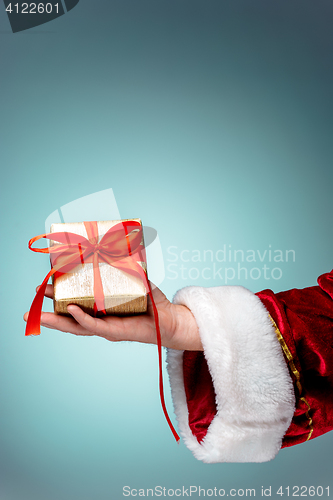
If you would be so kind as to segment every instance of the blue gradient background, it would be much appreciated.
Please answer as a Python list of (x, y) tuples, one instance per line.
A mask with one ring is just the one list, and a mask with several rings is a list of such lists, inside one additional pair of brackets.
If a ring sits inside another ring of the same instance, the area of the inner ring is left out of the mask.
[[(262, 464), (204, 464), (195, 460), (183, 444), (176, 445), (164, 420), (158, 399), (156, 347), (151, 346), (107, 343), (104, 339), (82, 338), (44, 329), (40, 338), (25, 338), (22, 315), (29, 307), (36, 287), (48, 270), (48, 260), (27, 250), (27, 240), (43, 231), (46, 217), (64, 204), (96, 191), (113, 188), (122, 218), (141, 217), (145, 224), (157, 228), (166, 260), (170, 244), (180, 249), (220, 249), (224, 244), (243, 249), (295, 249), (296, 262), (280, 264), (284, 274), (280, 280), (234, 280), (254, 291), (268, 287), (278, 291), (292, 287), (313, 286), (318, 275), (332, 268), (332, 227), (333, 5), (331, 0), (117, 0), (82, 0), (74, 10), (49, 24), (13, 35), (4, 8), (0, 4), (0, 105), (2, 250), (1, 265), (0, 500), (105, 500), (122, 498), (122, 487), (145, 488), (160, 485), (168, 488), (195, 485), (207, 488), (256, 488), (259, 497), (261, 486), (323, 485), (332, 487), (332, 433), (279, 453), (274, 461)], [(169, 298), (181, 287), (193, 284), (208, 286), (223, 284), (216, 280), (172, 280), (167, 277), (161, 286)], [(170, 393), (167, 386), (167, 404), (171, 411)]]

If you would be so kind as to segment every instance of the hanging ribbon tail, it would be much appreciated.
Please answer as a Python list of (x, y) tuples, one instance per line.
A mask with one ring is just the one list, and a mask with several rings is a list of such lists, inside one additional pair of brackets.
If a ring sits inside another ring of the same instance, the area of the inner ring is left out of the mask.
[(162, 365), (162, 346), (161, 335), (159, 325), (159, 321), (157, 308), (153, 297), (151, 287), (149, 282), (146, 277), (146, 286), (148, 289), (148, 293), (153, 307), (155, 326), (156, 330), (158, 351), (159, 369), (159, 386), (160, 398), (163, 411), (168, 424), (173, 435), (176, 441), (176, 442), (180, 442), (180, 438), (175, 429), (171, 421), (167, 411), (164, 396), (163, 378)]
[(25, 332), (25, 336), (36, 335), (40, 335), (40, 321), (42, 309), (42, 306), (44, 298), (46, 286), (49, 279), (56, 271), (53, 267), (47, 275), (39, 288), (33, 301), (30, 309), (28, 318)]
[(129, 264), (124, 262), (126, 260), (125, 258), (123, 262), (119, 261), (113, 264), (116, 267), (123, 270), (125, 272), (132, 275), (141, 277), (151, 301), (153, 308), (153, 312), (156, 332), (158, 352), (159, 374), (159, 385), (160, 399), (164, 415), (176, 441), (179, 442), (180, 438), (175, 429), (171, 421), (167, 411), (164, 396), (163, 376), (162, 365), (162, 343), (160, 330), (159, 325), (159, 321), (158, 312), (153, 296), (149, 280), (148, 280), (146, 272), (144, 270), (138, 262), (132, 261), (132, 265), (130, 268)]

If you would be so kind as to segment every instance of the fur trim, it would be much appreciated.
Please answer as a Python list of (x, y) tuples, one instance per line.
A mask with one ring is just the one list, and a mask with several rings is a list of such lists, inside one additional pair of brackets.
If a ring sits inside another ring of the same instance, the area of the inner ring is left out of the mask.
[(211, 288), (188, 287), (179, 291), (174, 298), (174, 303), (187, 306), (192, 312), (197, 322), (205, 354), (215, 391), (217, 412), (204, 439), (200, 444), (192, 433), (188, 424), (188, 413), (183, 378), (183, 351), (179, 351), (168, 349), (167, 360), (173, 401), (180, 431), (185, 443), (197, 459), (208, 463), (221, 462), (263, 462), (273, 459), (280, 449), (283, 437), (289, 427), (294, 413), (295, 399), (293, 384), (282, 351), (266, 309), (258, 297), (248, 290), (240, 286), (224, 286)]

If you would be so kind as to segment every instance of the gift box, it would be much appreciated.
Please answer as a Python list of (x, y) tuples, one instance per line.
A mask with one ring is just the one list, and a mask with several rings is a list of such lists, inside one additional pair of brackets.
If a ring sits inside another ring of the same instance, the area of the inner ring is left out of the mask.
[[(67, 304), (77, 304), (86, 312), (92, 315), (101, 316), (106, 314), (121, 315), (129, 315), (147, 312), (147, 288), (139, 275), (132, 275), (122, 269), (127, 267), (119, 265), (130, 256), (131, 252), (125, 244), (126, 254), (118, 257), (113, 254), (117, 251), (117, 241), (113, 237), (116, 248), (110, 249), (114, 259), (104, 258), (102, 252), (97, 262), (91, 257), (86, 260), (83, 250), (81, 262), (77, 266), (65, 273), (56, 273), (52, 276), (54, 288), (54, 312), (67, 315)], [(141, 253), (134, 252), (131, 258), (146, 272), (146, 264), (142, 255), (144, 251), (144, 245), (141, 219), (122, 220), (100, 221), (92, 223), (83, 222), (73, 223), (57, 223), (51, 225), (50, 236), (54, 233), (63, 233), (68, 234), (68, 241), (71, 246), (74, 234), (81, 236), (89, 240), (96, 246), (108, 237), (108, 231), (115, 226), (123, 228), (122, 223), (135, 224), (139, 225), (141, 238), (139, 242)], [(104, 303), (100, 308), (96, 308), (96, 282), (100, 279)], [(127, 233), (131, 234), (132, 231), (138, 231), (137, 226), (128, 225)], [(118, 238), (125, 241), (127, 235), (118, 229)], [(58, 244), (56, 241), (51, 240), (51, 247)], [(91, 228), (95, 229), (95, 234), (87, 234), (93, 232)], [(56, 254), (53, 259), (56, 265)]]

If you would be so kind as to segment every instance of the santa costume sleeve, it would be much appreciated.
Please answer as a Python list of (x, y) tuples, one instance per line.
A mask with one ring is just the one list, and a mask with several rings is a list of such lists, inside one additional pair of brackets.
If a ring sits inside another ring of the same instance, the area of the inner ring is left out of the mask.
[(174, 299), (174, 303), (187, 306), (192, 312), (197, 322), (204, 352), (168, 350), (167, 359), (173, 402), (180, 431), (185, 443), (196, 458), (208, 463), (221, 462), (263, 462), (273, 459), (281, 448), (305, 442), (333, 429), (333, 271), (318, 277), (318, 286), (302, 289), (295, 289), (275, 294), (270, 289), (254, 294), (241, 286), (226, 286), (209, 288), (189, 287), (179, 290)]

